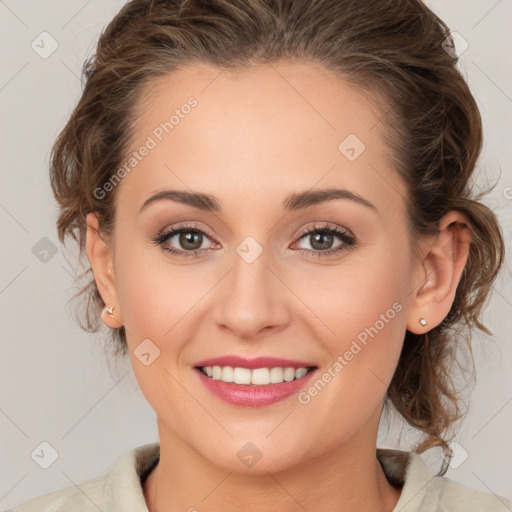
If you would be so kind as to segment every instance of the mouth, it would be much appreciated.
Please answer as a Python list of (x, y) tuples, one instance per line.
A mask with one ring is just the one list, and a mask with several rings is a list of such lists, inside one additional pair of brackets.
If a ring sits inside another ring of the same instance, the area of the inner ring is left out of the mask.
[(271, 357), (259, 357), (255, 359), (248, 359), (237, 356), (226, 356), (198, 362), (194, 367), (201, 382), (211, 394), (232, 405), (253, 407), (270, 405), (295, 395), (306, 385), (318, 368), (317, 366), (305, 361), (295, 361)]
[(254, 368), (223, 366), (216, 365), (214, 366), (201, 366), (195, 367), (199, 370), (209, 379), (246, 386), (267, 386), (301, 379), (317, 368), (316, 366), (300, 367), (296, 368), (292, 367), (270, 367)]

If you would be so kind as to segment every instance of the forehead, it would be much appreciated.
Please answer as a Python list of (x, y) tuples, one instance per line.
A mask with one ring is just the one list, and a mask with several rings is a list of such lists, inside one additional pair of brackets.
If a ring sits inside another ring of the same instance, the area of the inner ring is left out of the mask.
[(308, 188), (344, 186), (377, 198), (385, 187), (396, 194), (404, 193), (401, 184), (390, 167), (389, 150), (382, 138), (381, 114), (368, 95), (316, 63), (283, 61), (279, 63), (260, 65), (241, 71), (224, 70), (203, 64), (191, 64), (147, 84), (138, 104), (132, 150), (136, 151), (151, 140), (151, 150), (121, 184), (130, 188), (131, 197), (139, 206), (148, 194), (160, 188), (169, 187), (212, 193), (221, 198), (225, 184), (246, 204), (256, 198), (258, 189), (269, 198), (274, 194), (281, 199), (284, 192)]
[[(244, 70), (221, 69), (202, 63), (189, 64), (147, 83), (141, 92), (137, 112), (137, 126), (144, 132), (151, 130), (151, 123), (159, 119), (168, 119), (175, 109), (180, 109), (191, 96), (197, 100), (199, 108), (195, 108), (194, 112), (200, 111), (201, 123), (216, 122), (217, 130), (209, 135), (211, 139), (217, 133), (224, 135), (222, 127), (230, 128), (228, 121), (237, 120), (240, 128), (249, 127), (244, 121), (258, 122), (258, 127), (281, 129), (286, 128), (280, 139), (288, 133), (297, 133), (300, 126), (300, 135), (327, 135), (329, 131), (336, 137), (342, 136), (343, 130), (349, 129), (362, 135), (379, 124), (381, 114), (375, 107), (371, 97), (361, 88), (350, 84), (316, 62), (299, 60), (267, 64), (260, 64)], [(211, 118), (221, 113), (221, 118)]]

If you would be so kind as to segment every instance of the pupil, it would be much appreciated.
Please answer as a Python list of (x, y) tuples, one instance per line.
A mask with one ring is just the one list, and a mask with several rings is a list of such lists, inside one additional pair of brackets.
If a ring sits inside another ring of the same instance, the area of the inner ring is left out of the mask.
[(186, 232), (186, 233), (182, 233), (180, 238), (180, 242), (182, 246), (186, 247), (186, 243), (193, 243), (193, 240), (195, 236), (196, 238), (196, 246), (192, 247), (188, 247), (194, 250), (195, 249), (199, 248), (201, 245), (200, 241), (198, 245), (197, 244), (197, 240), (200, 236), (200, 233)]
[[(313, 235), (313, 241), (314, 239), (313, 247), (315, 247), (316, 246), (314, 244), (318, 241), (324, 241), (324, 243), (320, 243), (320, 247), (317, 247), (318, 249), (323, 250), (328, 249), (330, 244), (333, 235), (327, 233), (325, 234), (319, 234)], [(325, 243), (326, 239), (328, 243)]]

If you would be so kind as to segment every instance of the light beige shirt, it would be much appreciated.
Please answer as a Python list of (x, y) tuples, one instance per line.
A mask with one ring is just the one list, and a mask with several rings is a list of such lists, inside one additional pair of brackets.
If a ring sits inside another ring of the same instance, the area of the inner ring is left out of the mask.
[[(159, 460), (159, 443), (155, 442), (134, 448), (121, 457), (112, 469), (104, 475), (67, 488), (40, 496), (13, 508), (11, 512), (148, 512), (143, 493), (142, 483)], [(418, 453), (378, 448), (377, 456), (389, 481), (395, 482), (402, 487), (402, 494), (393, 512), (512, 512), (512, 502), (503, 497), (472, 490), (455, 481), (445, 477), (434, 476)], [(199, 512), (205, 508), (198, 503), (196, 508)], [(192, 503), (190, 510), (195, 510)]]

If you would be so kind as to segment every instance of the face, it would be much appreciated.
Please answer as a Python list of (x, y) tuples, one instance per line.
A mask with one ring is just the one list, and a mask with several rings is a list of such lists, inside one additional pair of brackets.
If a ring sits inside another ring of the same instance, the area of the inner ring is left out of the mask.
[[(118, 309), (125, 327), (134, 372), (143, 393), (158, 416), (161, 443), (182, 443), (215, 465), (242, 472), (244, 453), (263, 455), (252, 471), (277, 471), (323, 456), (374, 444), (385, 393), (396, 367), (403, 340), (413, 272), (406, 221), (405, 189), (389, 162), (389, 148), (383, 143), (381, 116), (361, 93), (316, 64), (282, 63), (272, 66), (261, 66), (236, 74), (204, 66), (190, 66), (151, 84), (140, 107), (132, 149), (138, 153), (118, 187), (113, 262)], [(163, 191), (213, 195), (213, 200), (191, 202), (171, 194), (143, 203)], [(326, 190), (342, 190), (335, 196), (301, 196)], [(226, 383), (232, 377), (240, 383)]]

